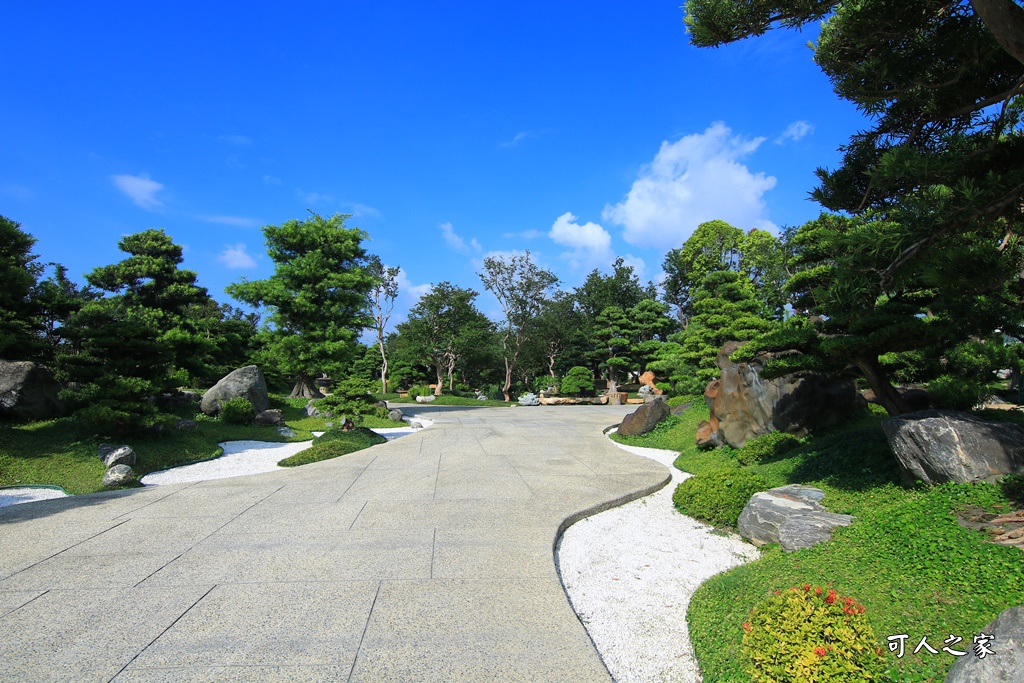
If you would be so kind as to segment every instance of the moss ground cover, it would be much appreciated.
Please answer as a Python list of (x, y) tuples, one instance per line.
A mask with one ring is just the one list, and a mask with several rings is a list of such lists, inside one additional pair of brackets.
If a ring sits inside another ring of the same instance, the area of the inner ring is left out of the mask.
[[(515, 401), (508, 403), (501, 401), (489, 399), (480, 401), (474, 398), (463, 397), (448, 395), (442, 395), (435, 398), (435, 401), (431, 402), (432, 405), (465, 406), (506, 407), (513, 405), (518, 405)], [(397, 394), (377, 394), (377, 398), (388, 401), (389, 405), (393, 404), (416, 403), (415, 398), (410, 396), (405, 397), (401, 397)]]
[[(950, 634), (964, 638), (951, 649), (969, 650), (971, 639), (1004, 608), (1024, 604), (1024, 553), (1015, 548), (990, 544), (982, 533), (959, 526), (954, 512), (973, 505), (994, 512), (1011, 510), (1015, 488), (988, 484), (968, 485), (947, 484), (927, 489), (911, 489), (900, 486), (897, 469), (880, 428), (881, 415), (873, 414), (812, 438), (791, 451), (742, 466), (738, 451), (727, 449), (701, 453), (694, 445), (695, 425), (707, 416), (707, 408), (699, 403), (671, 425), (641, 437), (618, 438), (622, 443), (678, 450), (677, 468), (699, 475), (731, 470), (762, 476), (772, 486), (802, 482), (825, 490), (825, 504), (831, 511), (852, 514), (858, 519), (851, 527), (836, 529), (831, 542), (789, 554), (774, 546), (766, 548), (759, 560), (719, 575), (702, 585), (693, 597), (687, 615), (691, 637), (706, 681), (749, 681), (748, 660), (742, 652), (743, 623), (749, 618), (750, 609), (777, 590), (805, 584), (829, 587), (862, 603), (884, 654), (886, 671), (881, 680), (939, 683), (957, 657), (942, 650)], [(888, 649), (887, 635), (908, 634), (902, 659)], [(938, 653), (913, 652), (923, 636)], [(1012, 414), (1001, 419), (1021, 420)]]
[(280, 462), (282, 467), (292, 467), (330, 459), (345, 455), (386, 441), (385, 438), (364, 427), (358, 427), (349, 431), (331, 430), (314, 440), (313, 446)]

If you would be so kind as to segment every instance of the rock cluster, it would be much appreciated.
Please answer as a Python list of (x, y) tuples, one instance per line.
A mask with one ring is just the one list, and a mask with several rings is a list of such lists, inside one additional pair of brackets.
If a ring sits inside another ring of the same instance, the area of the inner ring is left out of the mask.
[(864, 408), (866, 403), (851, 381), (838, 380), (814, 373), (794, 373), (770, 380), (762, 380), (759, 376), (762, 362), (735, 363), (730, 360), (730, 355), (742, 346), (742, 342), (727, 342), (717, 354), (716, 362), (721, 372), (720, 378), (708, 383), (704, 395), (714, 419), (701, 424), (704, 444), (725, 443), (739, 449), (752, 438), (775, 431), (781, 431), (803, 436), (811, 431), (836, 425)]
[(824, 492), (816, 488), (803, 485), (789, 485), (754, 494), (739, 516), (738, 527), (740, 534), (758, 546), (770, 543), (778, 543), (788, 552), (809, 547), (830, 539), (832, 529), (851, 524), (854, 520), (853, 516), (828, 512), (820, 502), (824, 497)]
[(984, 481), (993, 482), (1004, 474), (1024, 473), (1024, 428), (1016, 424), (986, 422), (968, 414), (943, 410), (925, 410), (894, 417), (883, 422), (883, 428), (890, 446), (898, 461), (904, 477), (910, 483), (919, 480), (928, 485), (950, 481), (961, 483)]
[(526, 393), (519, 397), (518, 401), (519, 405), (524, 406), (536, 406), (540, 405), (540, 400), (535, 394), (531, 393)]
[(944, 683), (1015, 683), (1024, 680), (1024, 605), (1006, 609), (999, 614), (995, 620), (981, 629), (981, 633), (995, 637), (988, 645), (992, 653), (981, 658), (974, 651), (964, 656), (958, 656), (944, 679)]
[(129, 446), (123, 444), (119, 445), (103, 443), (98, 446), (98, 454), (107, 469), (101, 484), (106, 487), (122, 486), (132, 483), (135, 479), (134, 473), (130, 466), (136, 464), (137, 460), (136, 452)]

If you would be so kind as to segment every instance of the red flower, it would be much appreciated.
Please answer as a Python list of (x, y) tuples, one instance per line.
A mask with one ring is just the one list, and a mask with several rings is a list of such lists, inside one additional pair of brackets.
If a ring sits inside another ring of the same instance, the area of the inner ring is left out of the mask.
[(819, 646), (814, 648), (814, 653), (820, 657), (824, 657), (826, 654), (826, 650), (822, 647)]
[(809, 592), (811, 587), (809, 584), (805, 584), (804, 583), (803, 588), (805, 592)]
[(745, 631), (749, 633), (752, 629), (752, 628), (749, 622), (743, 622), (742, 627)]
[(819, 587), (815, 587), (816, 596), (817, 595), (821, 595), (822, 593), (822, 589)]
[(844, 598), (844, 605), (848, 607), (852, 604), (854, 603), (854, 602), (853, 598), (849, 597), (845, 597), (847, 598)]
[(834, 604), (835, 600), (836, 600), (837, 594), (835, 590), (829, 590), (825, 600), (827, 604)]

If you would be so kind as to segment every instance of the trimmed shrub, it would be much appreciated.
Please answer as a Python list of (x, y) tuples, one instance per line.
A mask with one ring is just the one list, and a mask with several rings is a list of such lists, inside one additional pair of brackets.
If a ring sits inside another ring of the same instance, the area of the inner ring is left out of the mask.
[(772, 432), (750, 440), (738, 452), (737, 457), (740, 464), (749, 465), (780, 456), (792, 450), (801, 445), (801, 440), (791, 434), (783, 432)]
[(777, 591), (752, 609), (747, 622), (743, 623), (742, 651), (749, 660), (750, 683), (781, 683), (793, 681), (805, 681), (809, 683), (838, 683), (879, 680), (883, 671), (884, 659), (865, 615), (865, 608), (849, 597), (840, 596), (836, 591), (805, 585), (784, 591)]
[(769, 489), (768, 481), (762, 476), (738, 469), (724, 469), (690, 477), (678, 485), (673, 496), (673, 501), (677, 509), (683, 514), (716, 526), (736, 527), (740, 513), (755, 493)]
[(341, 456), (378, 444), (386, 442), (385, 438), (368, 429), (358, 427), (347, 432), (336, 429), (329, 430), (319, 437), (315, 438), (311, 447), (277, 463), (283, 467), (291, 467), (334, 458)]
[(253, 406), (249, 400), (243, 397), (236, 397), (224, 402), (221, 406), (221, 418), (225, 423), (239, 425), (247, 425), (252, 423), (255, 417), (255, 411)]
[(698, 400), (702, 400), (703, 396), (697, 396), (686, 394), (688, 395), (678, 395), (667, 399), (666, 402), (669, 407), (677, 407), (688, 403), (692, 403)]
[(578, 394), (582, 391), (590, 391), (594, 390), (594, 382), (592, 374), (588, 368), (581, 366), (573, 366), (568, 372), (559, 385), (559, 390), (561, 394), (568, 395)]
[(428, 396), (434, 394), (434, 390), (427, 385), (421, 385), (423, 384), (414, 386), (409, 390), (408, 394), (410, 398), (415, 398), (419, 396)]

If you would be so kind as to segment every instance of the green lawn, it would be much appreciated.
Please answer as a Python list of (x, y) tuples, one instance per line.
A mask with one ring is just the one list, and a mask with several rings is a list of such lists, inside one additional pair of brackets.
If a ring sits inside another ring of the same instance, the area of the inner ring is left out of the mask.
[[(441, 395), (428, 405), (463, 406), (506, 407), (512, 405), (519, 405), (514, 399), (511, 403), (489, 399), (483, 401), (471, 398), (448, 395)], [(387, 394), (380, 394), (374, 395), (380, 400), (386, 400), (389, 405), (396, 404), (416, 404), (415, 398), (407, 397), (402, 398), (396, 393), (391, 393)]]
[[(33, 423), (0, 423), (0, 486), (49, 485), (60, 486), (72, 495), (106, 490), (101, 484), (105, 469), (98, 455), (98, 444), (103, 443), (128, 443), (135, 451), (139, 459), (133, 470), (138, 478), (151, 472), (217, 457), (223, 452), (218, 443), (237, 440), (252, 440), (278, 442), (311, 440), (313, 431), (325, 431), (327, 419), (306, 417), (303, 410), (307, 400), (272, 397), (272, 407), (282, 409), (287, 425), (298, 433), (294, 438), (284, 438), (272, 427), (228, 425), (218, 420), (198, 419), (198, 428), (190, 430), (168, 430), (164, 434), (118, 438), (96, 434), (92, 427), (72, 417)], [(362, 424), (366, 427), (399, 427), (407, 424), (368, 416)], [(353, 439), (352, 443), (364, 448), (374, 444), (367, 439)], [(195, 417), (183, 413), (180, 417)]]
[[(808, 438), (804, 445), (776, 459), (742, 467), (731, 448), (702, 453), (693, 445), (697, 423), (707, 417), (707, 407), (699, 403), (673, 422), (646, 436), (616, 439), (626, 443), (680, 451), (676, 466), (696, 475), (730, 468), (762, 475), (774, 486), (795, 482), (817, 486), (827, 493), (824, 503), (831, 511), (856, 515), (855, 524), (835, 531), (831, 542), (789, 554), (774, 545), (763, 550), (760, 560), (716, 576), (702, 585), (694, 595), (687, 616), (691, 636), (706, 682), (749, 680), (740, 646), (742, 627), (751, 607), (775, 590), (805, 584), (831, 587), (863, 603), (889, 668), (887, 680), (941, 682), (956, 657), (941, 650), (950, 633), (962, 637), (961, 649), (1004, 608), (1024, 604), (1024, 556), (1019, 549), (988, 543), (984, 534), (958, 526), (953, 512), (974, 505), (994, 512), (1024, 506), (1012, 486), (947, 484), (927, 489), (910, 489), (899, 485), (898, 472), (879, 425), (883, 416), (872, 414), (827, 433)], [(888, 650), (886, 636), (906, 633), (909, 637), (907, 651), (901, 660)], [(911, 653), (923, 636), (940, 654)], [(997, 419), (1020, 419), (1011, 415), (991, 415)]]

